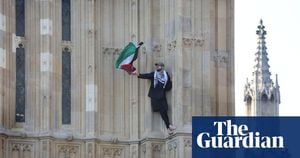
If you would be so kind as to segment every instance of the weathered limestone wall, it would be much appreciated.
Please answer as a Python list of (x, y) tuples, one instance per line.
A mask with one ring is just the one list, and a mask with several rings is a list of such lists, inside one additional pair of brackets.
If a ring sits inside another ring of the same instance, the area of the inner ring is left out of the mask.
[[(62, 41), (61, 8), (61, 0), (25, 0), (25, 37), (15, 37), (15, 0), (0, 0), (0, 158), (50, 158), (54, 157), (61, 158), (69, 157), (78, 158), (114, 157), (123, 158), (173, 158), (177, 157), (184, 158), (191, 157), (191, 123), (192, 115), (234, 115), (234, 53), (233, 44), (234, 36), (233, 27), (234, 0), (71, 0), (71, 41)], [(169, 137), (159, 114), (151, 112), (150, 100), (147, 96), (149, 85), (148, 81), (138, 79), (114, 68), (114, 63), (120, 51), (129, 41), (144, 41), (145, 44), (140, 51), (140, 56), (136, 64), (140, 72), (149, 72), (153, 70), (153, 64), (157, 61), (163, 61), (173, 81), (173, 89), (168, 95), (170, 121), (177, 125), (177, 132)], [(26, 121), (22, 123), (16, 123), (15, 118), (15, 50), (21, 43), (25, 49), (26, 57)], [(71, 124), (62, 124), (61, 85), (62, 52), (65, 48), (71, 51)]]

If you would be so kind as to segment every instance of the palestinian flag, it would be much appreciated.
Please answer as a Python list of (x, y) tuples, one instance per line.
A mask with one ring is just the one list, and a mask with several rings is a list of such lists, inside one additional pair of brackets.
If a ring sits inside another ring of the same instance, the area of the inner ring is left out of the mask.
[(122, 51), (115, 64), (115, 67), (118, 69), (122, 69), (126, 71), (130, 74), (136, 70), (137, 69), (133, 66), (133, 62), (137, 59), (138, 54), (138, 50), (139, 48), (143, 43), (144, 42), (140, 42), (137, 47), (134, 43), (130, 42)]

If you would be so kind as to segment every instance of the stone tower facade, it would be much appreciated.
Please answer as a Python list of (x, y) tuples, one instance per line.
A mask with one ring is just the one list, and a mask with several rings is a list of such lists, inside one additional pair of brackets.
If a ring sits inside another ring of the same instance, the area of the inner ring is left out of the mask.
[(244, 95), (244, 100), (246, 107), (246, 114), (249, 116), (278, 116), (279, 114), (280, 94), (277, 73), (276, 78), (275, 84), (271, 78), (271, 73), (269, 69), (270, 67), (268, 63), (269, 60), (267, 50), (266, 44), (265, 37), (267, 33), (265, 30), (265, 26), (263, 25), (263, 21), (261, 20), (259, 25), (258, 25), (256, 33), (258, 37), (258, 43), (257, 51), (255, 54), (255, 62), (254, 71), (252, 74), (253, 79), (249, 83), (248, 78), (245, 86)]
[[(234, 115), (234, 0), (0, 0), (0, 158), (187, 158), (191, 157), (191, 150), (192, 115)], [(170, 121), (178, 127), (173, 135), (169, 136), (159, 115), (151, 111), (150, 101), (146, 94), (151, 83), (144, 80), (140, 80), (114, 68), (115, 61), (122, 48), (130, 41), (144, 41), (144, 45), (140, 52), (136, 66), (140, 72), (149, 72), (153, 70), (153, 64), (158, 61), (164, 62), (173, 82), (173, 88), (168, 94)]]

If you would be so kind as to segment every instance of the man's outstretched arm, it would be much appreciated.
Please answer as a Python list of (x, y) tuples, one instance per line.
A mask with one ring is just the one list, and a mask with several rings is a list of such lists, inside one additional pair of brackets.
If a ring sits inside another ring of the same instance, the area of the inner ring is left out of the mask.
[(141, 74), (137, 72), (132, 74), (132, 75), (136, 75), (138, 78), (145, 79), (152, 79), (153, 77), (153, 72), (149, 73), (145, 73)]

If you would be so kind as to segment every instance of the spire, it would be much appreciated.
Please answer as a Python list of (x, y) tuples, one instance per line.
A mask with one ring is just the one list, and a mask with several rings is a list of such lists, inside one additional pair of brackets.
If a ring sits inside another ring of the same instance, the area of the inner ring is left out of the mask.
[(279, 114), (280, 94), (277, 74), (275, 84), (271, 78), (271, 74), (269, 69), (270, 67), (268, 63), (269, 60), (268, 57), (267, 49), (265, 40), (267, 32), (265, 31), (265, 27), (261, 19), (255, 34), (258, 36), (257, 42), (258, 46), (257, 47), (257, 51), (255, 54), (255, 62), (254, 71), (252, 75), (253, 78), (249, 82), (247, 77), (246, 84), (244, 90), (244, 100), (246, 107), (245, 111), (247, 115), (254, 116), (278, 116)]
[(265, 37), (267, 33), (265, 30), (265, 27), (262, 20), (260, 20), (260, 24), (258, 25), (256, 33), (258, 36), (258, 40), (257, 45), (258, 43), (257, 51), (255, 54), (255, 63), (254, 70), (253, 74), (255, 78), (257, 83), (268, 87), (272, 85), (272, 81), (270, 77), (271, 75), (270, 71), (269, 70), (270, 67), (268, 63), (268, 54), (266, 50), (267, 50), (265, 39)]

